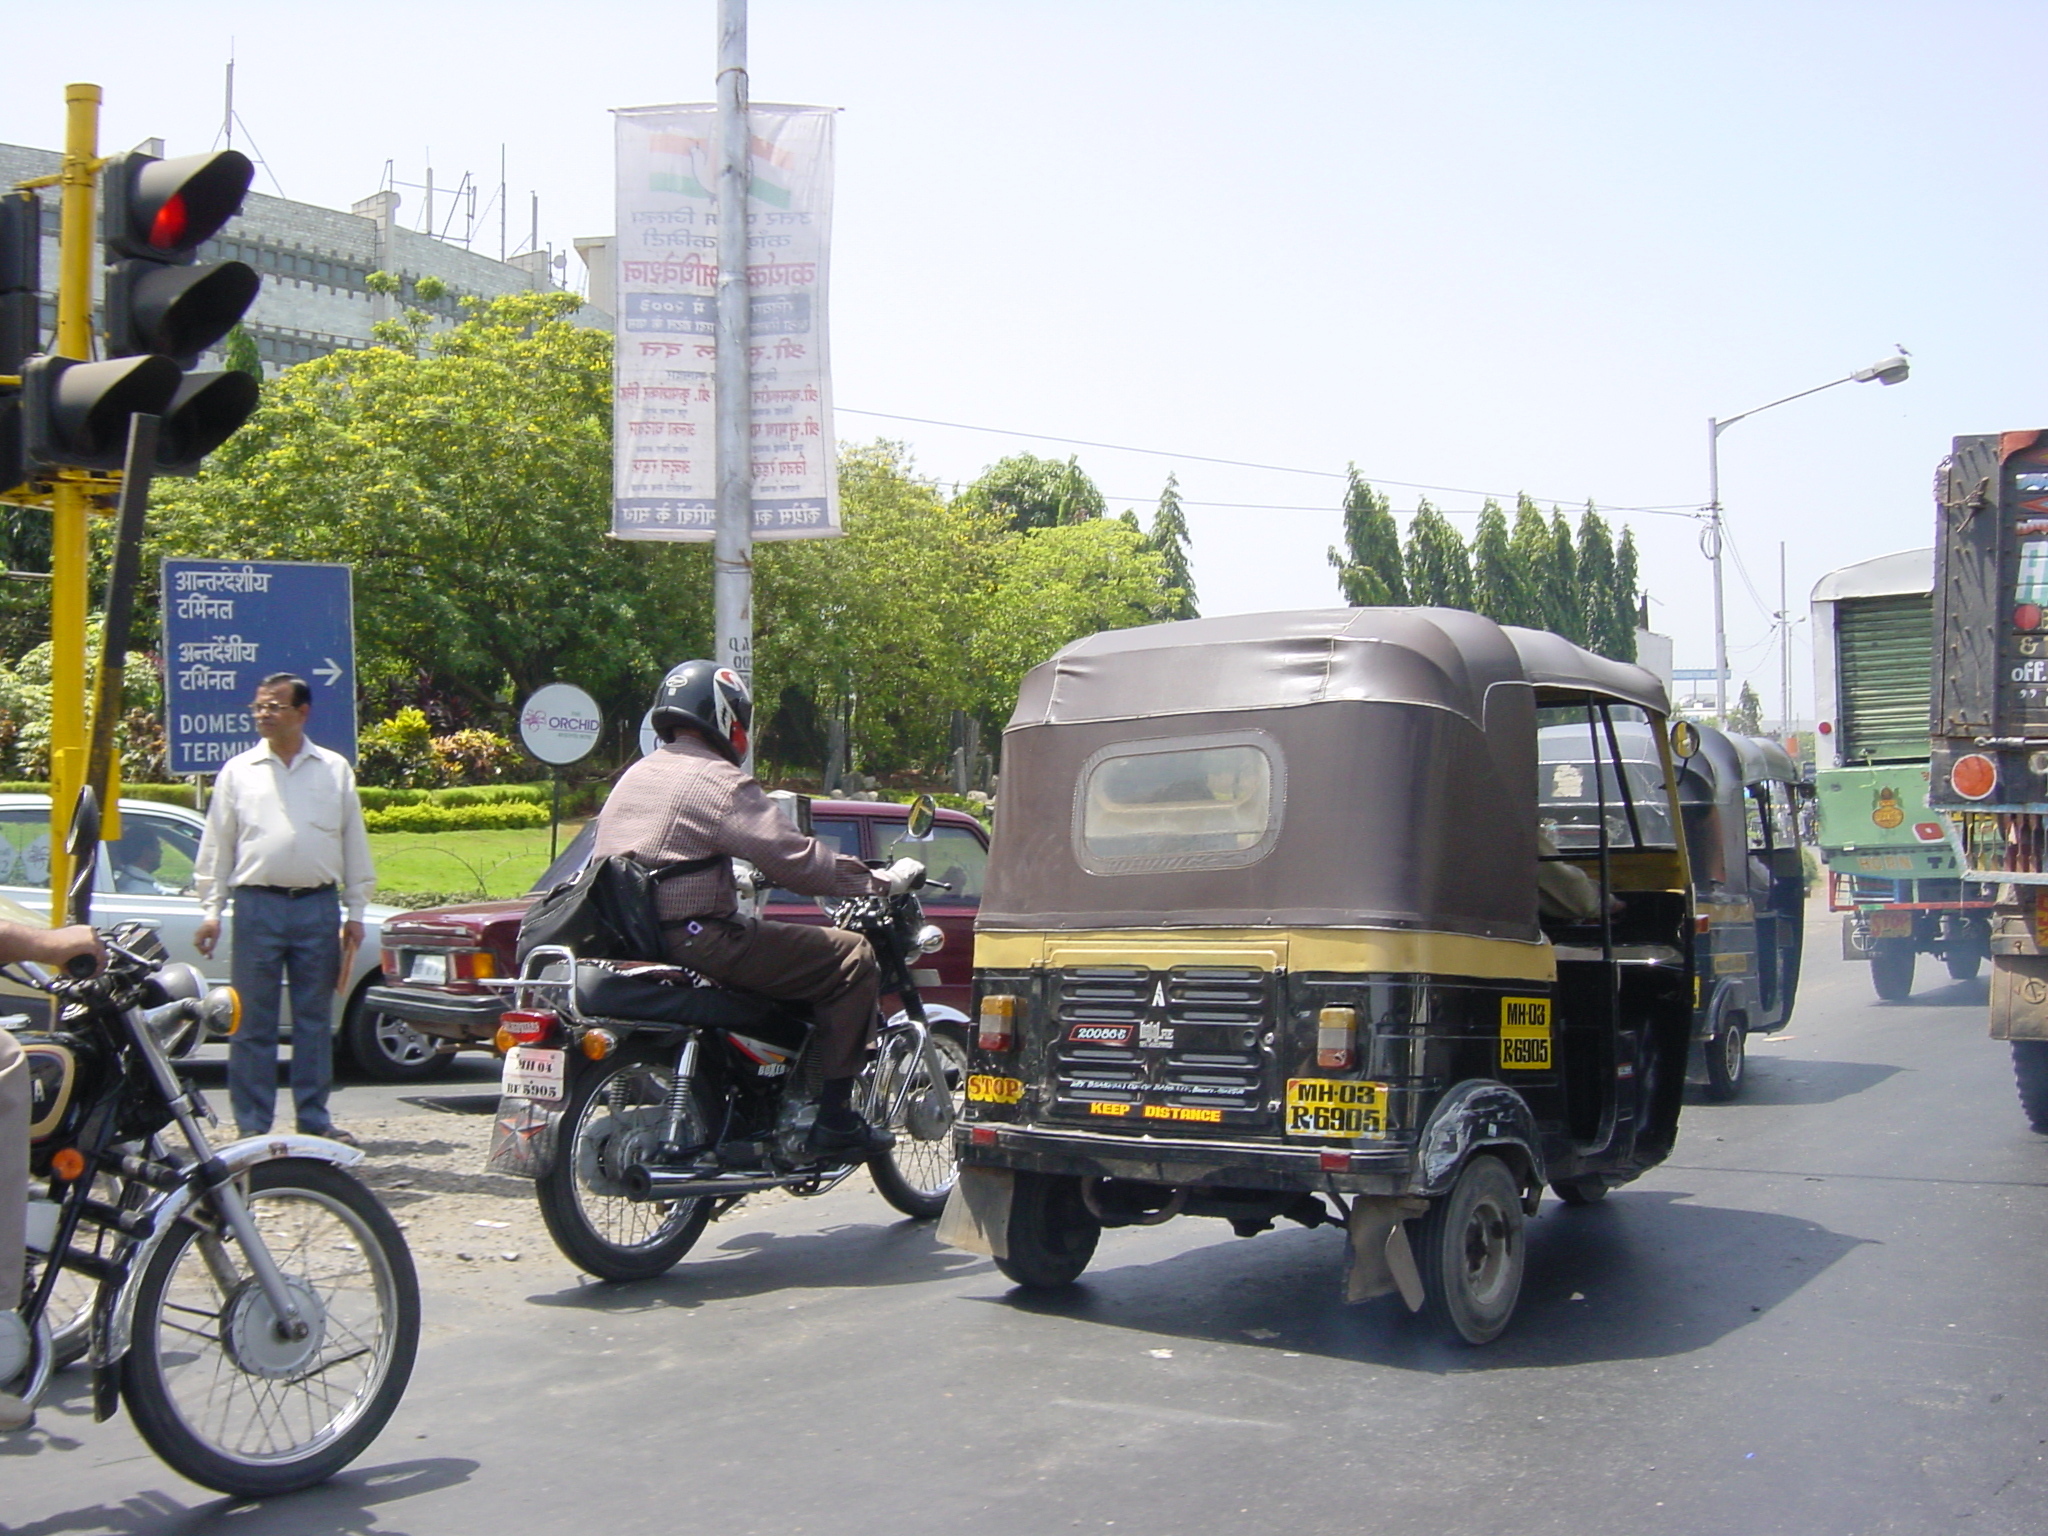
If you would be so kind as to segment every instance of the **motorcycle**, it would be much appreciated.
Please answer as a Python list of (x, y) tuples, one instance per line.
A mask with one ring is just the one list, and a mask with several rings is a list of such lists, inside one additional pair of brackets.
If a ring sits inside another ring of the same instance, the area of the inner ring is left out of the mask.
[[(108, 962), (95, 974), (55, 975), (36, 965), (8, 966), (7, 975), (52, 996), (52, 1027), (17, 1033), (33, 1077), (26, 1286), (19, 1309), (29, 1339), (24, 1361), (0, 1361), (0, 1385), (34, 1405), (57, 1368), (90, 1354), (95, 1421), (106, 1421), (122, 1402), (149, 1447), (183, 1477), (232, 1496), (260, 1497), (306, 1488), (331, 1476), (366, 1450), (399, 1404), (414, 1364), (422, 1312), (416, 1275), (403, 1234), (376, 1196), (346, 1170), (364, 1155), (333, 1140), (300, 1134), (268, 1135), (215, 1146), (205, 1127), (218, 1123), (201, 1094), (171, 1065), (201, 1034), (233, 1035), (240, 1004), (231, 987), (208, 988), (194, 967), (170, 962), (152, 926), (131, 921), (102, 932)], [(73, 821), (72, 920), (88, 922), (99, 814), (88, 790)]]
[[(862, 1162), (810, 1154), (805, 1145), (818, 1108), (819, 1075), (806, 1047), (813, 1026), (800, 1007), (710, 985), (675, 966), (583, 960), (563, 946), (540, 946), (527, 955), (518, 978), (498, 984), (510, 994), (496, 1042), (506, 1060), (488, 1170), (533, 1179), (543, 1221), (562, 1254), (588, 1273), (613, 1282), (654, 1278), (681, 1260), (707, 1227), (749, 1194), (777, 1189), (805, 1198), (836, 1189)], [(897, 994), (902, 1010), (879, 1024), (854, 1100), (870, 1122), (893, 1131), (896, 1145), (867, 1163), (879, 1194), (906, 1216), (937, 1219), (958, 1175), (952, 1134), (965, 1084), (965, 1042), (931, 1027), (913, 961), (945, 940), (911, 894), (865, 896), (823, 903), (836, 926), (865, 935), (876, 953), (883, 995)], [(909, 817), (911, 838), (929, 833), (934, 807), (922, 796)]]

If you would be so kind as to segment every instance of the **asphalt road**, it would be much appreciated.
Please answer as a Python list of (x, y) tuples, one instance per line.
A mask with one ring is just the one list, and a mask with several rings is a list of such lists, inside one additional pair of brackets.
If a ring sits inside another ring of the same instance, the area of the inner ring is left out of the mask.
[(1233, 1239), (1219, 1222), (1111, 1232), (1082, 1286), (1058, 1301), (1021, 1299), (984, 1260), (936, 1248), (929, 1228), (900, 1221), (865, 1187), (727, 1218), (670, 1277), (626, 1288), (585, 1284), (552, 1258), (518, 1274), (502, 1308), (428, 1299), (429, 1332), (406, 1404), (365, 1458), (326, 1487), (257, 1508), (212, 1498), (154, 1462), (122, 1420), (93, 1426), (75, 1373), (38, 1434), (0, 1439), (0, 1527), (34, 1536), (97, 1532), (388, 1533), (910, 1533), (1203, 1532), (1656, 1533), (1812, 1536), (2042, 1532), (2048, 1515), (2048, 1148), (2019, 1116), (2004, 1048), (1984, 1039), (1984, 983), (1933, 984), (1903, 1005), (1877, 1005), (1862, 970), (1833, 959), (1833, 925), (1823, 918), (1791, 1037), (1757, 1045), (1748, 1097), (1731, 1107), (1691, 1102), (1674, 1161), (1590, 1210), (1547, 1203), (1530, 1228), (1530, 1279), (1510, 1335), (1481, 1351), (1423, 1341), (1391, 1300), (1348, 1309), (1336, 1299), (1342, 1239), (1327, 1230)]

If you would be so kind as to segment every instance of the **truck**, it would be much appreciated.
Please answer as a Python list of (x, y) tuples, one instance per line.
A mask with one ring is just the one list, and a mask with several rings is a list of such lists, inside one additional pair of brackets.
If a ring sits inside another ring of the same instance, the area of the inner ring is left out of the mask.
[(1816, 671), (1815, 840), (1826, 869), (1829, 910), (1842, 916), (1843, 957), (1867, 963), (1879, 999), (1898, 1002), (1911, 994), (1919, 955), (1937, 956), (1953, 980), (1972, 980), (1989, 952), (1993, 890), (1966, 879), (1946, 820), (1930, 807), (1930, 654), (1933, 632), (1934, 550), (1922, 547), (1881, 556), (1831, 571), (1816, 584), (1811, 598)]
[(1989, 1034), (2010, 1045), (2022, 1109), (2035, 1132), (2048, 1133), (2048, 429), (1959, 436), (1936, 473), (1936, 545), (1930, 801), (1953, 826), (1966, 879), (1991, 882), (1999, 897), (1992, 916)]

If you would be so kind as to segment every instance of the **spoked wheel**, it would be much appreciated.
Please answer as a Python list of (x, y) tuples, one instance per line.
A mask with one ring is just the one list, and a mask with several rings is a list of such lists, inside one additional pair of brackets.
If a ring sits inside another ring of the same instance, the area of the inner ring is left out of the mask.
[(1420, 1221), (1415, 1254), (1424, 1292), (1424, 1312), (1430, 1324), (1475, 1345), (1490, 1342), (1506, 1328), (1517, 1301), (1525, 1264), (1524, 1219), (1518, 1183), (1505, 1165), (1495, 1157), (1481, 1154), (1468, 1161), (1448, 1195), (1435, 1201)]
[(916, 1219), (935, 1219), (942, 1213), (959, 1173), (952, 1131), (963, 1111), (968, 1062), (964, 1046), (951, 1036), (933, 1030), (929, 1041), (943, 1077), (943, 1108), (931, 1093), (930, 1072), (921, 1052), (914, 1052), (907, 1034), (886, 1042), (877, 1069), (878, 1105), (891, 1105), (906, 1074), (910, 1081), (903, 1107), (887, 1122), (897, 1141), (890, 1151), (870, 1162), (869, 1169), (878, 1191), (894, 1208)]
[(2014, 1067), (2020, 1100), (2030, 1126), (2036, 1132), (2048, 1134), (2048, 1040), (2016, 1040), (2011, 1042)]
[(414, 1362), (421, 1317), (416, 1275), (403, 1235), (375, 1195), (348, 1174), (322, 1162), (288, 1158), (255, 1166), (242, 1185), (253, 1220), (306, 1326), (302, 1337), (283, 1329), (238, 1240), (212, 1211), (193, 1210), (166, 1235), (139, 1276), (132, 1348), (124, 1363), (123, 1394), (140, 1435), (165, 1462), (189, 1479), (228, 1494), (259, 1498), (320, 1483), (355, 1459), (380, 1432), (405, 1390)]
[(1715, 1033), (1706, 1044), (1707, 1096), (1717, 1102), (1729, 1102), (1740, 1096), (1746, 1075), (1746, 1034), (1742, 1014), (1724, 1009)]
[(1086, 1207), (1078, 1178), (1021, 1171), (1015, 1173), (1007, 1237), (1008, 1254), (995, 1260), (1000, 1271), (1016, 1285), (1031, 1289), (1058, 1289), (1074, 1283), (1092, 1259), (1101, 1231), (1100, 1223)]
[[(665, 1134), (673, 1067), (646, 1055), (617, 1058), (590, 1071), (573, 1086), (560, 1126), (557, 1152), (548, 1170), (537, 1181), (538, 1204), (545, 1224), (562, 1253), (584, 1270), (605, 1280), (628, 1281), (657, 1277), (678, 1262), (697, 1241), (711, 1217), (708, 1199), (635, 1201), (627, 1197), (625, 1170), (656, 1156)], [(708, 1140), (703, 1113), (693, 1094), (682, 1125), (681, 1142), (687, 1146)]]
[(454, 1066), (454, 1054), (438, 1051), (435, 1042), (401, 1018), (360, 1004), (350, 1009), (344, 1028), (346, 1046), (358, 1069), (370, 1079), (387, 1082), (422, 1082), (445, 1075)]
[(1879, 999), (1887, 1001), (1902, 1001), (1911, 994), (1917, 954), (1912, 939), (1885, 938), (1872, 941), (1870, 963), (1873, 986)]

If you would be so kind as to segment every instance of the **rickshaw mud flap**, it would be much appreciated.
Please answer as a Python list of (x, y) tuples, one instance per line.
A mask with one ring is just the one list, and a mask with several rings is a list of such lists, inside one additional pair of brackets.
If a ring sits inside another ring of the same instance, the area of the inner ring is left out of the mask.
[(1367, 1301), (1397, 1290), (1411, 1313), (1421, 1311), (1425, 1295), (1413, 1251), (1407, 1237), (1405, 1222), (1428, 1211), (1429, 1201), (1413, 1197), (1360, 1196), (1352, 1201), (1348, 1225), (1350, 1257), (1346, 1272), (1344, 1300), (1347, 1304)]
[(1013, 1169), (967, 1165), (961, 1167), (935, 1233), (937, 1244), (994, 1258), (1008, 1258), (1007, 1237), (1015, 1178)]
[(535, 1181), (552, 1168), (557, 1148), (559, 1123), (567, 1104), (545, 1105), (523, 1098), (501, 1096), (483, 1171)]
[(1530, 1190), (1539, 1192), (1548, 1181), (1533, 1112), (1519, 1093), (1496, 1080), (1472, 1079), (1452, 1087), (1436, 1105), (1418, 1140), (1408, 1194), (1431, 1197), (1447, 1193), (1468, 1157), (1477, 1150), (1506, 1147), (1519, 1150), (1528, 1163), (1524, 1171)]

